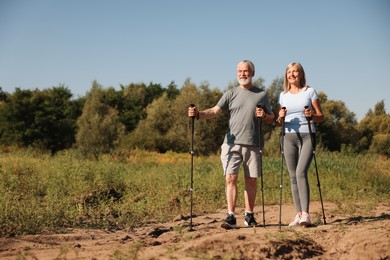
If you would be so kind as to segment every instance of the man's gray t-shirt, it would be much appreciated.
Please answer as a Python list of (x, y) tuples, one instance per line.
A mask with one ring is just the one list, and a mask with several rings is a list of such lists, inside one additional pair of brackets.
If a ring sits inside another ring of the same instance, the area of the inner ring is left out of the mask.
[(217, 106), (224, 110), (228, 109), (230, 114), (229, 125), (229, 129), (223, 143), (259, 146), (259, 132), (256, 114), (256, 107), (258, 104), (264, 109), (267, 114), (271, 114), (272, 110), (269, 104), (268, 97), (265, 91), (261, 90), (260, 88), (254, 87), (248, 90), (241, 87), (236, 87), (224, 93), (220, 100), (218, 101)]

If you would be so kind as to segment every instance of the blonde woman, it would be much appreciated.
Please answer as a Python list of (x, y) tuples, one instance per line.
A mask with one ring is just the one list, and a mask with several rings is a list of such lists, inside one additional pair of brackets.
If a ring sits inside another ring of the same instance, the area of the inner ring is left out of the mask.
[[(284, 155), (291, 182), (291, 187), (292, 195), (296, 211), (296, 214), (289, 226), (295, 226), (300, 225), (307, 226), (311, 225), (311, 221), (309, 213), (310, 191), (308, 179), (308, 170), (313, 157), (313, 148), (309, 131), (309, 123), (310, 122), (311, 131), (315, 140), (315, 130), (314, 123), (319, 123), (323, 121), (324, 117), (316, 91), (307, 85), (304, 69), (300, 63), (292, 63), (287, 66), (285, 71), (283, 87), (284, 91), (280, 93), (278, 103), (279, 109), (277, 122), (280, 126), (284, 117), (285, 122), (284, 137)], [(307, 118), (311, 119), (308, 123)]]

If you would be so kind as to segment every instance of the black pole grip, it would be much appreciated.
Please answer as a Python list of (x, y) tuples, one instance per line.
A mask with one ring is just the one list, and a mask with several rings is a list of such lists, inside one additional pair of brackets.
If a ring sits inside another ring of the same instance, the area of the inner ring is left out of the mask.
[[(191, 108), (195, 107), (195, 104), (191, 103), (190, 106)], [(195, 119), (195, 116), (190, 117), (193, 119)]]
[[(286, 110), (286, 106), (285, 108), (283, 105), (282, 110)], [(283, 119), (285, 118), (283, 117), (282, 117)]]
[[(305, 116), (308, 122), (311, 120), (311, 117), (307, 117)], [(304, 106), (304, 109), (308, 109), (309, 107), (308, 106)]]
[[(256, 108), (262, 108), (263, 110), (263, 107), (260, 103), (256, 105)], [(260, 118), (260, 117), (259, 116), (259, 118)]]

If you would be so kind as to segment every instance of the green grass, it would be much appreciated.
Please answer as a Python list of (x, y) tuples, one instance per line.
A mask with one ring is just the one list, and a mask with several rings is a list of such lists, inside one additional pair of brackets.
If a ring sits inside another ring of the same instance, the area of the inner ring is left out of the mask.
[[(71, 227), (92, 228), (109, 228), (118, 229), (134, 227), (146, 222), (163, 222), (169, 220), (180, 214), (189, 216), (190, 194), (190, 169), (191, 158), (189, 154), (179, 154), (171, 153), (161, 154), (138, 151), (131, 151), (122, 155), (103, 156), (98, 160), (85, 160), (75, 151), (71, 150), (60, 153), (53, 157), (24, 150), (0, 154), (0, 236), (15, 234), (38, 233), (48, 229), (58, 229)], [(362, 201), (369, 205), (375, 202), (386, 202), (390, 194), (390, 185), (389, 160), (373, 155), (349, 155), (334, 153), (321, 152), (316, 155), (323, 198), (326, 201), (349, 203), (355, 201)], [(219, 156), (194, 157), (194, 175), (193, 210), (196, 215), (215, 211), (226, 206), (225, 197), (225, 186)], [(280, 157), (265, 157), (263, 167), (265, 192), (265, 201), (267, 205), (279, 203)], [(314, 163), (312, 163), (309, 174), (312, 202), (319, 199)], [(288, 174), (284, 164), (283, 181), (283, 203), (291, 203)], [(243, 175), (241, 174), (239, 182), (240, 193), (238, 199), (238, 206), (243, 206)], [(257, 204), (261, 203), (260, 181), (259, 183)]]

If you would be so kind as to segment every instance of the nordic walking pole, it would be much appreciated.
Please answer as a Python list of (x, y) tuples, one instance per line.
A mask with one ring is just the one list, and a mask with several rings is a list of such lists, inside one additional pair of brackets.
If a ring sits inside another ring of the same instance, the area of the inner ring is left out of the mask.
[[(282, 199), (283, 181), (283, 170), (284, 152), (284, 144), (285, 126), (285, 117), (282, 117), (281, 128), (280, 144), (281, 154), (281, 161), (280, 170), (281, 168), (280, 177), (280, 200), (279, 219), (279, 229), (281, 229), (281, 223), (282, 205)], [(285, 108), (287, 107), (282, 107), (283, 110), (287, 109)]]
[[(191, 156), (191, 169), (190, 188), (190, 221), (189, 230), (191, 231), (194, 229), (192, 228), (193, 204), (192, 196), (193, 190), (193, 167), (194, 149), (194, 128), (195, 116), (191, 116), (191, 152), (190, 150)], [(195, 107), (195, 105), (194, 104), (190, 104), (190, 107)]]
[[(259, 139), (259, 143), (260, 161), (260, 168), (261, 184), (262, 202), (263, 221), (263, 226), (266, 227), (265, 222), (265, 216), (264, 199), (264, 188), (262, 164), (263, 164), (262, 159), (263, 140), (261, 139), (263, 138), (262, 133), (262, 118), (260, 117), (258, 117), (258, 121)], [(259, 104), (255, 107), (259, 108), (262, 108), (261, 104)]]
[[(306, 117), (308, 124), (309, 132), (313, 149), (313, 155), (315, 166), (317, 181), (317, 185), (319, 189), (319, 193), (321, 202), (324, 225), (326, 225), (326, 220), (325, 213), (324, 209), (322, 196), (321, 189), (320, 181), (319, 177), (317, 164), (316, 159), (315, 142), (313, 134), (312, 135), (311, 122), (310, 124), (311, 119), (310, 117)], [(303, 108), (308, 109), (308, 105)]]

